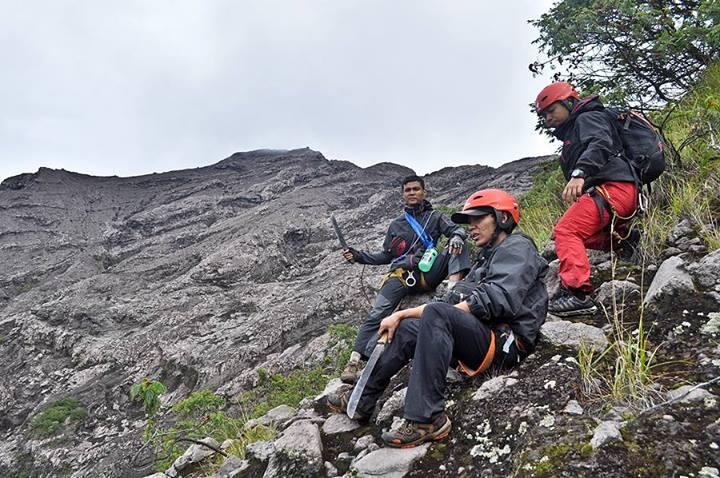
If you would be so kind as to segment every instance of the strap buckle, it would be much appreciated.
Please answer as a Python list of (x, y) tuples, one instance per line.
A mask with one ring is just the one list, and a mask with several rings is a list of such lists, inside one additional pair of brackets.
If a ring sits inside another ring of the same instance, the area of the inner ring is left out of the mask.
[(414, 271), (410, 270), (405, 280), (406, 285), (411, 288), (415, 286), (417, 282), (416, 278), (414, 276)]

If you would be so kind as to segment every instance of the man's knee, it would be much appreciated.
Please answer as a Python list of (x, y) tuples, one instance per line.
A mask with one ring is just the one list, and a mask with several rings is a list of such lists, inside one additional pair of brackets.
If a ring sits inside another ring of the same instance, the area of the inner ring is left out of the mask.
[(428, 321), (448, 320), (452, 312), (456, 309), (453, 305), (443, 302), (434, 302), (426, 305), (422, 315), (422, 319)]

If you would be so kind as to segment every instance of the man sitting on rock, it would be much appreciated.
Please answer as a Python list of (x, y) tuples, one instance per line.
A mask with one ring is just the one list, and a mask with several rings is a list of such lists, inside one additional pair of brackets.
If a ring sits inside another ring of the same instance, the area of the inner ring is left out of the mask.
[[(411, 447), (445, 438), (451, 429), (451, 423), (445, 412), (446, 371), (451, 364), (457, 363), (460, 369), (470, 376), (486, 371), (490, 366), (505, 367), (516, 365), (534, 350), (539, 330), (546, 317), (548, 298), (544, 282), (548, 264), (538, 253), (532, 239), (522, 233), (511, 233), (520, 220), (519, 205), (509, 193), (495, 189), (477, 191), (467, 199), (462, 212), (453, 214), (452, 221), (469, 225), (470, 237), (481, 250), (473, 267), (465, 279), (460, 282), (440, 301), (396, 312), (385, 318), (380, 325), (380, 333), (387, 333), (390, 341), (374, 368), (363, 391), (355, 413), (357, 420), (369, 420), (379, 398), (395, 374), (413, 358), (413, 364), (408, 386), (404, 411), (405, 423), (399, 429), (386, 432), (381, 436), (387, 445), (393, 447)], [(333, 410), (346, 411), (352, 390), (328, 396), (328, 404)]]
[[(426, 199), (427, 192), (423, 178), (413, 175), (404, 178), (402, 182), (402, 197), (405, 205), (403, 214), (391, 223), (385, 237), (382, 251), (377, 253), (362, 252), (351, 248), (343, 251), (343, 255), (348, 262), (373, 265), (392, 264), (372, 308), (358, 332), (351, 357), (340, 378), (346, 383), (355, 383), (362, 368), (361, 359), (366, 360), (370, 353), (366, 349), (370, 340), (377, 333), (381, 320), (394, 311), (401, 301), (408, 293), (433, 290), (449, 275), (451, 285), (463, 277), (470, 267), (470, 260), (464, 244), (466, 232), (443, 214), (435, 210)], [(436, 247), (441, 235), (449, 238), (448, 248), (436, 257), (429, 270), (423, 272), (422, 258), (429, 249)]]
[(569, 83), (558, 82), (545, 87), (537, 96), (535, 105), (537, 113), (543, 118), (547, 127), (554, 129), (554, 135), (563, 141), (560, 163), (567, 183), (562, 194), (564, 200), (571, 205), (554, 228), (554, 237), (560, 266), (559, 273), (562, 289), (560, 295), (552, 300), (549, 307), (550, 313), (562, 317), (595, 313), (597, 308), (590, 297), (593, 289), (590, 279), (590, 267), (585, 248), (610, 250), (612, 241), (615, 250), (620, 250), (621, 244), (611, 236), (609, 225), (614, 215), (618, 220), (617, 229), (628, 239), (624, 244), (631, 247), (639, 238), (639, 233), (628, 234), (622, 219), (632, 217), (637, 207), (638, 190), (635, 177), (629, 163), (622, 157), (623, 147), (621, 138), (610, 117), (603, 112), (604, 107), (595, 95), (582, 99)]

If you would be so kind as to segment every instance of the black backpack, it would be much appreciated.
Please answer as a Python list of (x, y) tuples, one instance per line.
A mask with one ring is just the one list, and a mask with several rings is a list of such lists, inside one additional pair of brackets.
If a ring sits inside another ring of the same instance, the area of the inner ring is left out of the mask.
[(664, 140), (659, 132), (641, 113), (629, 110), (622, 110), (614, 108), (605, 108), (605, 112), (612, 119), (621, 139), (626, 159), (630, 162), (642, 184), (649, 184), (660, 176), (664, 171), (666, 167)]

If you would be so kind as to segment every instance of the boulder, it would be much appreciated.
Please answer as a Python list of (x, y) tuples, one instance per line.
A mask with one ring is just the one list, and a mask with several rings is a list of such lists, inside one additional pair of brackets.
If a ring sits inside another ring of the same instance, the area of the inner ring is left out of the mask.
[(705, 400), (707, 398), (712, 398), (715, 396), (708, 391), (702, 388), (697, 388), (692, 390), (694, 386), (690, 385), (685, 385), (673, 390), (667, 391), (666, 396), (667, 400), (677, 400), (681, 403), (691, 403)]
[(407, 390), (407, 386), (395, 392), (386, 400), (376, 418), (376, 423), (381, 423), (390, 419), (394, 416), (402, 413), (404, 407)]
[(353, 447), (354, 451), (358, 451), (363, 450), (367, 448), (372, 444), (374, 444), (374, 437), (371, 435), (364, 435), (357, 440)]
[(268, 478), (314, 477), (319, 475), (324, 466), (322, 455), (323, 447), (320, 432), (318, 425), (309, 421), (298, 421), (289, 426), (274, 443), (276, 451), (270, 458), (269, 463), (263, 477)]
[(720, 292), (720, 249), (719, 249), (703, 257), (699, 262), (691, 264), (687, 268), (694, 278), (699, 286), (705, 289)]
[(574, 349), (578, 349), (581, 342), (587, 345), (602, 349), (608, 346), (608, 341), (604, 333), (601, 329), (586, 324), (571, 322), (563, 320), (559, 320), (544, 323), (541, 329), (541, 334), (545, 340), (558, 347), (570, 347)]
[(360, 424), (356, 421), (350, 418), (344, 413), (340, 414), (333, 414), (325, 421), (322, 427), (322, 431), (324, 435), (329, 436), (350, 432), (355, 430), (360, 427)]
[(691, 276), (685, 271), (685, 262), (680, 256), (673, 256), (664, 261), (659, 268), (646, 294), (644, 301), (644, 306), (655, 306), (659, 303), (661, 299), (671, 299), (675, 297), (693, 293), (695, 290)]
[(274, 425), (281, 427), (283, 423), (292, 418), (296, 412), (295, 408), (284, 405), (280, 405), (267, 412), (266, 414), (258, 418), (247, 421), (243, 428), (250, 429), (259, 426), (269, 426)]
[(570, 400), (567, 404), (563, 411), (563, 413), (570, 415), (582, 415), (584, 412), (583, 408), (580, 405), (576, 400)]
[(624, 304), (634, 303), (640, 296), (640, 287), (636, 284), (627, 280), (613, 280), (603, 283), (599, 288), (595, 301), (605, 307), (605, 310), (609, 312), (613, 310), (613, 291), (618, 309), (622, 309)]
[(482, 400), (493, 397), (500, 393), (505, 388), (516, 384), (518, 380), (514, 378), (503, 375), (486, 380), (473, 395), (473, 400)]
[(720, 313), (716, 312), (712, 312), (708, 314), (709, 321), (704, 324), (700, 330), (701, 334), (714, 336), (720, 333)]
[(597, 426), (593, 432), (593, 436), (590, 442), (593, 449), (596, 449), (611, 441), (622, 441), (622, 437), (620, 431), (618, 422), (613, 421), (604, 421)]
[[(165, 471), (165, 474), (171, 477), (179, 476), (184, 469), (191, 465), (196, 464), (217, 453), (210, 447), (198, 444), (192, 444), (185, 452), (185, 453), (176, 459), (168, 470)], [(205, 437), (201, 442), (206, 443), (211, 446), (219, 449), (220, 445), (216, 440), (211, 437)]]
[(549, 263), (548, 267), (548, 271), (545, 280), (546, 287), (549, 299), (555, 298), (559, 293), (561, 288), (561, 284), (559, 276), (559, 260), (556, 259)]
[(236, 478), (247, 476), (252, 476), (249, 474), (250, 466), (248, 461), (235, 456), (229, 456), (220, 467), (216, 473), (212, 478)]
[(381, 448), (366, 455), (352, 465), (350, 472), (361, 478), (381, 477), (386, 478), (402, 478), (409, 472), (414, 462), (425, 456), (430, 445), (425, 444), (418, 447), (406, 449), (385, 448)]

